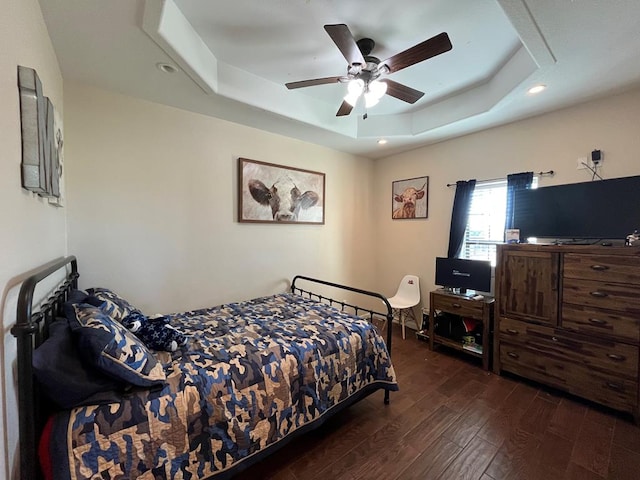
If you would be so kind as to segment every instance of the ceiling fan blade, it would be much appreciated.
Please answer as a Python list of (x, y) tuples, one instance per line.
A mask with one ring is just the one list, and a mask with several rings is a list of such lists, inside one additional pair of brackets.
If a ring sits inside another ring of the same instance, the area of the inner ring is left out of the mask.
[(446, 52), (453, 48), (447, 33), (444, 32), (429, 39), (406, 50), (391, 57), (379, 65), (386, 65), (390, 73), (396, 72), (400, 70)]
[(350, 114), (353, 108), (353, 106), (348, 103), (349, 102), (343, 101), (336, 115), (337, 116), (345, 116)]
[(288, 89), (293, 89), (306, 87), (325, 84), (336, 83), (340, 81), (344, 77), (340, 76), (335, 76), (333, 77), (328, 77), (301, 81), (291, 82), (285, 84)]
[(413, 104), (423, 96), (424, 92), (419, 91), (412, 88), (389, 79), (385, 79), (380, 81), (387, 84), (386, 94), (408, 103)]
[(324, 28), (350, 65), (358, 64), (365, 66), (366, 62), (358, 47), (356, 42), (347, 25), (343, 24), (337, 24), (333, 25), (325, 25)]

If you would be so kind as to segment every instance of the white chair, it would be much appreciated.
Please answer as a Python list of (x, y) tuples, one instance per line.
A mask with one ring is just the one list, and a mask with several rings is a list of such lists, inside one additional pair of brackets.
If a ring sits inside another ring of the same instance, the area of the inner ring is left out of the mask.
[(387, 300), (394, 311), (394, 317), (397, 312), (399, 321), (402, 326), (402, 335), (405, 340), (405, 319), (402, 315), (402, 310), (408, 310), (408, 315), (413, 318), (413, 319), (419, 330), (420, 326), (412, 309), (420, 303), (420, 297), (419, 278), (414, 275), (405, 275), (402, 280), (395, 295)]

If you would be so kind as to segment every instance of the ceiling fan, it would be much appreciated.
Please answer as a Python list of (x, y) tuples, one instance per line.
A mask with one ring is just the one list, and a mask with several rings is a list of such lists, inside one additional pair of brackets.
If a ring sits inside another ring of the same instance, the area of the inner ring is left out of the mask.
[(441, 33), (383, 61), (370, 55), (376, 43), (370, 38), (364, 38), (356, 42), (347, 25), (343, 24), (325, 25), (324, 28), (348, 62), (347, 72), (346, 76), (336, 76), (286, 83), (287, 89), (294, 89), (318, 85), (334, 83), (349, 83), (348, 92), (336, 115), (341, 116), (349, 115), (354, 107), (358, 98), (364, 93), (366, 107), (374, 106), (385, 93), (398, 99), (413, 104), (422, 97), (424, 93), (389, 79), (379, 80), (382, 76), (390, 74), (451, 50), (452, 45), (446, 32)]

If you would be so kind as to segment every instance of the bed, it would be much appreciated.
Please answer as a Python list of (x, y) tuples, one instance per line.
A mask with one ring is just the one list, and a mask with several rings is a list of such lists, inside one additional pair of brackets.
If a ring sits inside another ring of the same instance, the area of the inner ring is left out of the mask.
[[(78, 271), (76, 257), (65, 257), (43, 266), (24, 282), (19, 295), (16, 325), (11, 330), (18, 342), (18, 387), (21, 478), (89, 479), (138, 479), (227, 479), (285, 445), (300, 434), (317, 427), (333, 415), (377, 390), (384, 389), (384, 402), (389, 403), (389, 392), (398, 389), (391, 360), (391, 309), (385, 297), (375, 293), (302, 276), (292, 279), (290, 292), (198, 310), (167, 315), (165, 322), (188, 336), (188, 341), (174, 352), (152, 352), (153, 368), (146, 368), (146, 387), (136, 386), (109, 399), (62, 409), (53, 406), (41, 383), (34, 379), (34, 360), (45, 353), (50, 326), (59, 324), (61, 314), (82, 322), (84, 313), (97, 310), (83, 303), (70, 306), (70, 295), (77, 290)], [(344, 292), (382, 301), (382, 313), (312, 292), (309, 285)], [(39, 282), (64, 270), (65, 278), (34, 314), (34, 289)], [(373, 324), (376, 317), (386, 320), (386, 343)]]

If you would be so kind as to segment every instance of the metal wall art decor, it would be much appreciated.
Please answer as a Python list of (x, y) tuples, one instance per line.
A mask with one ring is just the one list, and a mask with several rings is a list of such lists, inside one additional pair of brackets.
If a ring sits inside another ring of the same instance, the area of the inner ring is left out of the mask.
[(316, 224), (324, 224), (325, 174), (292, 167), (283, 166), (241, 158), (239, 158), (238, 215), (238, 222), (285, 223)]
[(428, 176), (427, 176), (392, 182), (392, 219), (412, 219), (421, 218), (423, 219), (428, 217)]
[(61, 197), (60, 181), (62, 173), (61, 166), (62, 146), (63, 142), (59, 119), (56, 119), (53, 105), (48, 97), (43, 96), (41, 82), (35, 70), (27, 67), (18, 66), (18, 84), (20, 99), (22, 146), (22, 187), (43, 197), (49, 198), (51, 203), (61, 205), (60, 201)]

